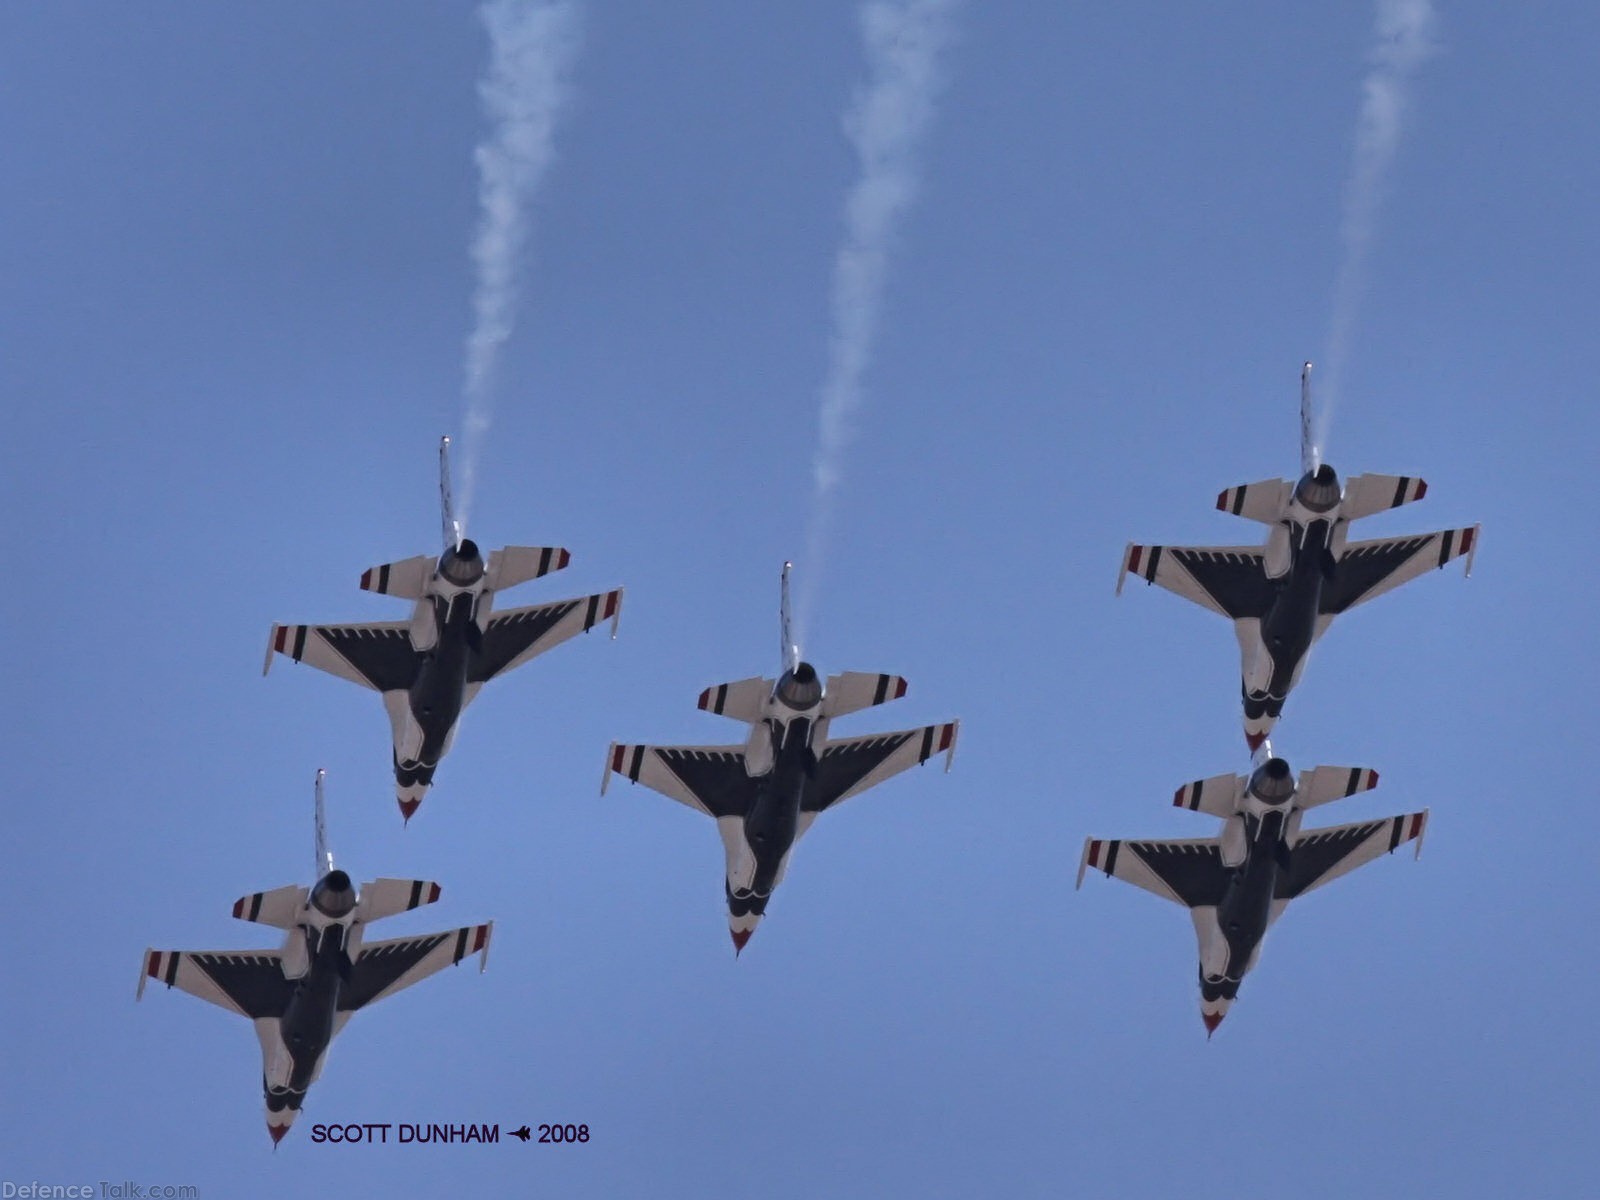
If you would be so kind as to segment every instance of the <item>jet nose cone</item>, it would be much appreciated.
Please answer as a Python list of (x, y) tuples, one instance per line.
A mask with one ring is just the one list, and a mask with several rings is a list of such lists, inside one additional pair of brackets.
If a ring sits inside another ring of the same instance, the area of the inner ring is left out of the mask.
[(735, 947), (736, 957), (740, 955), (753, 934), (753, 929), (744, 930), (730, 929), (731, 939)]
[(1223, 1020), (1226, 1014), (1222, 1012), (1214, 1013), (1202, 1013), (1202, 1020), (1207, 1030), (1208, 1040), (1214, 1033)]
[(405, 823), (408, 824), (411, 818), (419, 807), (421, 802), (420, 798), (412, 799), (400, 797), (397, 801)]
[(267, 1129), (275, 1147), (289, 1131), (290, 1125), (286, 1124), (278, 1125), (274, 1124), (269, 1120), (267, 1124)]
[(1259, 733), (1251, 732), (1245, 732), (1245, 739), (1250, 750), (1254, 754), (1267, 739), (1267, 734), (1263, 732)]

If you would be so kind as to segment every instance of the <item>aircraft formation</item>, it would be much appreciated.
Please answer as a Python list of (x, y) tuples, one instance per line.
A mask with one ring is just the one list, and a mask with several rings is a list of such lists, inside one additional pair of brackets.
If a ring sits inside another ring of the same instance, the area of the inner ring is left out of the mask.
[(1466, 554), (1470, 573), (1479, 527), (1350, 543), (1349, 522), (1423, 498), (1427, 485), (1419, 478), (1363, 474), (1342, 485), (1313, 442), (1309, 362), (1303, 365), (1301, 381), (1301, 475), (1297, 482), (1269, 480), (1223, 490), (1216, 508), (1269, 526), (1264, 546), (1169, 547), (1128, 544), (1116, 591), (1131, 572), (1232, 620), (1241, 651), (1244, 739), (1255, 757), (1252, 773), (1202, 779), (1178, 788), (1173, 804), (1219, 818), (1224, 824), (1215, 838), (1143, 841), (1087, 839), (1076, 882), (1092, 867), (1188, 908), (1197, 935), (1202, 1019), (1210, 1037), (1235, 1001), (1243, 976), (1256, 964), (1265, 932), (1292, 900), (1413, 839), (1419, 856), (1428, 812), (1303, 831), (1304, 810), (1377, 786), (1376, 770), (1321, 766), (1296, 776), (1268, 742), (1288, 694), (1301, 680), (1311, 646), (1340, 613)]
[[(1376, 786), (1372, 769), (1321, 766), (1295, 775), (1267, 741), (1312, 647), (1336, 616), (1435, 567), (1475, 552), (1478, 527), (1361, 542), (1347, 540), (1349, 522), (1423, 497), (1427, 486), (1418, 478), (1361, 474), (1343, 484), (1310, 444), (1308, 363), (1302, 375), (1302, 474), (1297, 483), (1274, 479), (1225, 490), (1217, 508), (1269, 526), (1264, 547), (1127, 546), (1117, 591), (1131, 572), (1231, 619), (1241, 648), (1243, 721), (1253, 769), (1179, 787), (1174, 804), (1221, 819), (1218, 837), (1180, 840), (1087, 840), (1078, 872), (1079, 886), (1090, 867), (1139, 886), (1189, 909), (1198, 937), (1201, 1013), (1210, 1037), (1257, 959), (1265, 932), (1290, 901), (1409, 841), (1420, 847), (1428, 812), (1303, 831), (1303, 811)], [(616, 774), (713, 818), (724, 849), (724, 898), (735, 955), (745, 950), (788, 866), (795, 845), (822, 812), (940, 754), (951, 767), (959, 721), (835, 739), (830, 721), (905, 696), (908, 682), (895, 674), (845, 672), (823, 678), (793, 640), (789, 598), (791, 564), (785, 562), (780, 583), (780, 659), (777, 674), (714, 685), (700, 692), (698, 708), (748, 726), (743, 740), (723, 745), (665, 746), (613, 742), (607, 750), (601, 792)], [(415, 815), (453, 741), (460, 716), (487, 682), (607, 620), (616, 636), (623, 589), (495, 612), (496, 593), (567, 567), (571, 554), (560, 547), (507, 546), (485, 556), (453, 517), (447, 437), (439, 447), (443, 551), (369, 568), (360, 588), (414, 603), (408, 621), (273, 625), (263, 674), (279, 654), (379, 692), (390, 721), (395, 797), (405, 823)], [(441, 886), (433, 881), (380, 878), (356, 887), (327, 850), (322, 771), (315, 785), (316, 870), (313, 884), (245, 895), (233, 905), (233, 916), (286, 931), (281, 950), (145, 951), (137, 994), (153, 979), (250, 1018), (261, 1043), (266, 1124), (275, 1146), (292, 1125), (334, 1039), (353, 1013), (473, 954), (485, 965), (493, 922), (424, 935), (367, 942), (367, 924), (438, 900)]]

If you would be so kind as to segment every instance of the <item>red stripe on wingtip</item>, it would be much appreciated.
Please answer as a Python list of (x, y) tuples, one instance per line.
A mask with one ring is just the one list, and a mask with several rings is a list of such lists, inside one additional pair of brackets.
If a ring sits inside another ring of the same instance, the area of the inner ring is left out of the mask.
[(436, 902), (439, 898), (441, 894), (441, 888), (439, 884), (435, 882), (431, 884), (428, 899), (428, 903)]
[(284, 651), (287, 638), (287, 627), (281, 626), (275, 626), (275, 633), (274, 646), (277, 651)]
[(617, 609), (620, 597), (620, 591), (613, 591), (607, 594), (606, 601), (606, 605), (603, 616), (605, 618), (609, 618), (614, 615)]
[(485, 944), (487, 939), (488, 929), (488, 925), (481, 925), (477, 927), (472, 952), (476, 952), (482, 949)]
[(940, 742), (938, 748), (941, 751), (947, 750), (953, 741), (955, 725), (953, 724), (947, 724), (942, 727)]
[(1185, 794), (1188, 789), (1188, 785), (1185, 785), (1175, 790), (1173, 804), (1178, 807), (1186, 807)]
[(1143, 550), (1142, 546), (1136, 545), (1131, 548), (1129, 558), (1128, 570), (1134, 573), (1138, 573)]
[(1470, 552), (1475, 536), (1476, 530), (1475, 527), (1464, 530), (1462, 534), (1461, 545), (1460, 549), (1463, 554)]
[[(622, 764), (625, 754), (625, 747), (619, 745), (614, 748), (611, 763), (611, 769), (615, 772), (621, 773), (623, 768)], [(705, 707), (703, 703), (701, 707)]]
[(147, 973), (150, 977), (159, 977), (159, 972), (161, 956), (161, 952), (152, 952), (148, 956)]
[(700, 695), (698, 701), (698, 707), (703, 710), (709, 708), (712, 689), (706, 688)]
[(903, 678), (899, 678), (896, 687), (894, 698), (901, 698), (905, 696), (907, 692), (907, 681)]
[(1416, 490), (1414, 499), (1419, 500), (1425, 496), (1427, 491), (1427, 482), (1419, 479), (1416, 484)]
[(241, 918), (244, 910), (245, 900), (241, 898), (235, 902), (232, 911), (233, 918)]
[(372, 574), (372, 569), (370, 568), (363, 572), (360, 583), (361, 590), (370, 590)]
[(1223, 511), (1227, 511), (1227, 504), (1228, 490), (1224, 489), (1218, 496), (1216, 504), (1217, 509)]
[(1103, 843), (1099, 840), (1091, 840), (1089, 856), (1089, 865), (1097, 868), (1101, 865), (1099, 860), (1101, 848)]
[(562, 548), (559, 553), (557, 561), (557, 569), (563, 569), (568, 566), (570, 559), (570, 554), (567, 549)]
[(1379, 778), (1378, 773), (1374, 770), (1368, 770), (1367, 789), (1370, 790), (1377, 786)]
[(1420, 833), (1423, 822), (1423, 814), (1413, 814), (1412, 821), (1412, 826), (1407, 840), (1416, 838)]

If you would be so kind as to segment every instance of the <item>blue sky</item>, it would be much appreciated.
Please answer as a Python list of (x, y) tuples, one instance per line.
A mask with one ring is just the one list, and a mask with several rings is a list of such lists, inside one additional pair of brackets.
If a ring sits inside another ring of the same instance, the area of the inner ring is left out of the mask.
[[(1431, 807), (1426, 853), (1383, 860), (1292, 909), (1213, 1042), (1198, 1021), (1193, 930), (1179, 911), (1103, 878), (1071, 891), (1084, 836), (1208, 836), (1214, 824), (1169, 806), (1177, 784), (1244, 766), (1234, 641), (1224, 622), (1155, 589), (1112, 595), (1124, 542), (1248, 542), (1256, 531), (1211, 509), (1219, 488), (1296, 470), (1297, 368), (1327, 340), (1341, 207), (1372, 14), (1362, 6), (965, 5), (921, 158), (922, 192), (899, 224), (807, 648), (820, 667), (903, 673), (909, 697), (849, 722), (857, 732), (962, 718), (954, 772), (912, 771), (818, 822), (743, 958), (730, 953), (711, 823), (642, 788), (596, 793), (609, 740), (721, 743), (740, 730), (693, 708), (701, 687), (775, 668), (777, 567), (804, 543), (841, 209), (856, 169), (840, 116), (865, 73), (854, 5), (586, 4), (554, 161), (534, 202), (516, 333), (503, 352), (471, 531), (481, 542), (567, 545), (572, 568), (504, 598), (509, 606), (625, 584), (621, 638), (580, 638), (485, 691), (416, 822), (402, 830), (392, 798), (386, 723), (376, 698), (315, 671), (258, 668), (272, 622), (398, 619), (402, 606), (356, 590), (363, 568), (435, 548), (434, 442), (460, 424), (485, 36), (466, 5), (29, 5), (0, 16), (0, 331), (9, 441), (6, 618), (12, 799), (7, 822), (4, 1179), (197, 1184), (208, 1198), (324, 1188), (416, 1194), (536, 1187), (561, 1195), (1113, 1193), (1126, 1196), (1588, 1194), (1595, 1169), (1597, 814), (1592, 786), (1595, 388), (1600, 11), (1578, 4), (1445, 3), (1383, 199), (1328, 456), (1342, 470), (1425, 475), (1425, 502), (1366, 523), (1365, 536), (1484, 523), (1475, 575), (1434, 574), (1345, 618), (1319, 647), (1274, 742), (1294, 762), (1374, 766), (1381, 788), (1324, 811), (1326, 823)], [(309, 880), (312, 773), (328, 768), (332, 845), (353, 874), (438, 878), (444, 899), (381, 935), (497, 920), (488, 973), (448, 972), (359, 1016), (337, 1042), (299, 1125), (274, 1155), (262, 1124), (258, 1048), (245, 1022), (174, 991), (132, 999), (142, 949), (274, 945), (228, 912), (240, 893)], [(363, 1149), (312, 1145), (312, 1121), (586, 1122), (589, 1145)]]

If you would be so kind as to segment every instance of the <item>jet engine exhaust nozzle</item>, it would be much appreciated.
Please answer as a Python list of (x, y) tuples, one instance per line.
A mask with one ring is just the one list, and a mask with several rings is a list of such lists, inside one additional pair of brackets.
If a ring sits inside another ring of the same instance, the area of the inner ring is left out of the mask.
[(1301, 477), (1295, 488), (1295, 501), (1309, 512), (1320, 514), (1330, 512), (1338, 505), (1342, 497), (1342, 491), (1337, 474), (1332, 467), (1325, 463)]
[(311, 897), (312, 904), (325, 916), (336, 919), (346, 916), (356, 907), (357, 899), (354, 886), (348, 874), (337, 869), (328, 873), (314, 888)]
[(1295, 782), (1288, 763), (1284, 759), (1275, 757), (1268, 760), (1252, 772), (1249, 784), (1249, 794), (1265, 803), (1274, 805), (1286, 802), (1294, 794)]
[(446, 551), (440, 562), (439, 573), (450, 583), (459, 587), (469, 587), (479, 582), (484, 576), (486, 567), (478, 547), (471, 539), (463, 539), (458, 546)]
[(801, 662), (791, 671), (785, 673), (777, 688), (777, 696), (786, 706), (797, 711), (806, 711), (820, 703), (823, 693), (822, 684), (814, 667), (806, 662)]

